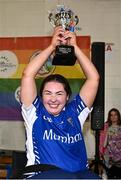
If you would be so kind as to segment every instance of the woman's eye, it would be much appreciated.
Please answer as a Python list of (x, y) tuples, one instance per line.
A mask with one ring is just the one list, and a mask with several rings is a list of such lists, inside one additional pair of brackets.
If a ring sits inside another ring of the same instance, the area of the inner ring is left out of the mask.
[(52, 93), (48, 92), (43, 93), (46, 95), (52, 95), (50, 94)]
[(62, 95), (62, 93), (58, 93), (57, 95)]

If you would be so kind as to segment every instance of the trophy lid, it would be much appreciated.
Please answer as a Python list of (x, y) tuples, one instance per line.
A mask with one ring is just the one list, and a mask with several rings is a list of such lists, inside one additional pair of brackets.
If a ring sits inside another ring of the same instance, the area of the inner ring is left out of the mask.
[(49, 11), (49, 14), (48, 18), (50, 23), (53, 27), (60, 26), (60, 24), (63, 28), (64, 29), (71, 30), (69, 31), (74, 31), (74, 27), (78, 24), (79, 20), (78, 16), (74, 14), (74, 12), (69, 8), (63, 5), (57, 5), (57, 8), (56, 8), (51, 11)]

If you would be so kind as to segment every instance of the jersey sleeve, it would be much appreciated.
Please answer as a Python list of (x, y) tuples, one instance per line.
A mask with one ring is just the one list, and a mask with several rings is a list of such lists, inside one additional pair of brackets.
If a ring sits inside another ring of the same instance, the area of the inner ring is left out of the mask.
[(29, 107), (27, 107), (23, 104), (21, 104), (21, 112), (24, 120), (27, 126), (28, 122), (29, 124), (33, 124), (37, 117), (37, 113), (38, 113), (41, 106), (41, 102), (39, 97), (37, 96), (33, 102)]
[(78, 116), (79, 121), (81, 125), (81, 128), (83, 128), (84, 123), (87, 118), (89, 114), (92, 110), (92, 107), (91, 110), (86, 106), (84, 102), (79, 95), (78, 93), (78, 95), (74, 97), (74, 98), (70, 103), (70, 107), (71, 105), (72, 110), (75, 114), (76, 115)]

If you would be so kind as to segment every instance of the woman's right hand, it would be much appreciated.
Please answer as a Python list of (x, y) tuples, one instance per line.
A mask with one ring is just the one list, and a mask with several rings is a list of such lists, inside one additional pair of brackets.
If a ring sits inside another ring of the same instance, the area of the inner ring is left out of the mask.
[(63, 44), (66, 44), (67, 40), (65, 40), (64, 35), (64, 28), (63, 30), (62, 26), (57, 26), (59, 27), (55, 27), (52, 39), (51, 44), (55, 50), (56, 46)]

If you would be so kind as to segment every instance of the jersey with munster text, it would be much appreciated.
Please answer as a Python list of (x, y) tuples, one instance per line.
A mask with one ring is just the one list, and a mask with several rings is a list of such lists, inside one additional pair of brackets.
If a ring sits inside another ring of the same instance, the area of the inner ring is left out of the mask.
[(26, 145), (27, 157), (28, 161), (27, 162), (27, 166), (31, 165), (40, 164), (49, 164), (54, 165), (60, 168), (71, 172), (75, 172), (81, 170), (87, 169), (88, 167), (87, 157), (85, 145), (82, 133), (83, 124), (87, 117), (90, 111), (81, 99), (79, 95), (75, 97), (65, 106), (61, 113), (57, 116), (48, 113), (39, 97), (36, 98), (31, 106), (27, 108), (22, 104), (22, 114), (25, 121), (26, 135)]

